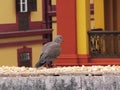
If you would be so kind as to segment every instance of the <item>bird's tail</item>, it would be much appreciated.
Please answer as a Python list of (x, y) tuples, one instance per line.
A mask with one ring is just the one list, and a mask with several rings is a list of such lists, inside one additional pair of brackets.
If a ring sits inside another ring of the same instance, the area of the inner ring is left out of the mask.
[(41, 62), (37, 62), (35, 66), (37, 68), (42, 66), (47, 62), (41, 63)]

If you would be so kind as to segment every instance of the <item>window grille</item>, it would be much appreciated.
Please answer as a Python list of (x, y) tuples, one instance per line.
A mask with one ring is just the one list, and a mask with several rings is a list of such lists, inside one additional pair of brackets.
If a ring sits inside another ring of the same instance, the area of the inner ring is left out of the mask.
[(32, 48), (28, 48), (24, 46), (23, 48), (20, 48), (17, 50), (18, 54), (18, 66), (24, 66), (28, 67), (32, 66)]

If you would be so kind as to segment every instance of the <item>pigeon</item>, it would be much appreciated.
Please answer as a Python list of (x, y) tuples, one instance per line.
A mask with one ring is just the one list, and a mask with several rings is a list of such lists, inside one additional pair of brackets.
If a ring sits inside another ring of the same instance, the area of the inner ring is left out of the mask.
[(45, 67), (49, 67), (47, 68), (52, 67), (53, 62), (54, 62), (61, 53), (61, 45), (60, 47), (62, 40), (63, 42), (63, 37), (61, 35), (57, 35), (55, 39), (52, 41), (45, 44), (44, 45), (42, 49), (41, 54), (39, 60), (36, 64), (35, 67), (37, 68), (42, 66), (46, 64), (47, 66)]

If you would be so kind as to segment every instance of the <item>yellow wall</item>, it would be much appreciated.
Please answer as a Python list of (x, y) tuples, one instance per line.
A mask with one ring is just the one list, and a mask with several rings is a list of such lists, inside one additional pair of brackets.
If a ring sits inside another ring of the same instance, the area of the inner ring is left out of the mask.
[(4, 1), (6, 0), (0, 0), (0, 24), (14, 23), (16, 23), (16, 10), (15, 7), (16, 9), (15, 4), (15, 0), (10, 0)]
[[(52, 25), (53, 33), (52, 31), (53, 37), (54, 38), (55, 38), (57, 34), (57, 23), (53, 23)], [(53, 17), (52, 20), (55, 21), (56, 21), (56, 17)]]
[(37, 0), (37, 11), (31, 12), (31, 21), (42, 21), (42, 0)]
[(95, 22), (94, 20), (95, 28), (103, 28), (104, 30), (104, 0), (94, 0), (94, 14)]
[[(52, 20), (52, 21), (56, 21), (56, 22), (52, 23), (52, 24), (53, 33), (52, 31), (53, 36), (53, 40), (56, 36), (57, 34), (57, 20), (55, 15), (54, 17), (53, 15)], [(56, 5), (56, 0), (52, 0), (52, 5)]]
[(56, 0), (52, 0), (52, 5), (56, 5)]
[[(1, 62), (0, 60), (0, 66), (4, 65), (7, 66), (18, 66), (17, 53), (17, 49), (21, 48), (24, 46), (19, 47), (15, 46), (16, 47), (9, 47), (5, 48), (7, 47), (3, 48), (5, 47), (1, 48), (0, 49), (0, 58)], [(29, 45), (25, 47), (32, 48), (32, 66), (36, 65), (35, 64), (39, 59), (40, 53), (43, 45), (41, 44), (36, 44), (32, 45)], [(42, 36), (34, 36), (32, 37), (27, 37), (15, 38), (1, 39), (0, 40), (1, 42), (0, 43), (12, 42), (19, 41), (17, 40), (21, 41), (34, 40), (38, 40), (42, 39)]]
[(76, 15), (77, 19), (76, 17), (77, 23), (77, 48), (78, 54), (88, 54), (88, 36), (87, 31), (90, 30), (90, 1), (88, 0), (77, 0), (76, 2), (77, 12), (76, 13), (77, 17)]
[[(15, 23), (16, 23), (16, 11), (15, 0), (7, 0), (7, 2), (3, 1), (5, 0), (0, 0), (0, 24)], [(37, 0), (37, 11), (31, 12), (31, 21), (42, 21), (42, 0)]]
[(32, 47), (32, 65), (34, 68), (35, 65), (38, 61), (41, 53), (42, 47), (44, 45), (40, 44), (37, 44), (33, 45), (28, 45), (28, 47)]
[(16, 51), (17, 47), (10, 47), (12, 48), (9, 47), (7, 48), (0, 48), (0, 66), (4, 65), (7, 66), (5, 65), (10, 66), (17, 66), (17, 56), (16, 58), (17, 54), (17, 49)]
[[(17, 48), (18, 49), (23, 47), (9, 47), (5, 48), (0, 48), (0, 66), (18, 66), (17, 52)], [(42, 44), (37, 44), (33, 45), (29, 45), (26, 47), (31, 48), (32, 48), (32, 66), (34, 66), (39, 59), (42, 48)]]
[[(42, 1), (44, 0), (37, 0), (37, 11), (31, 12), (31, 21), (34, 21), (32, 22), (37, 21), (42, 21)], [(52, 0), (52, 5), (56, 5), (56, 0)]]

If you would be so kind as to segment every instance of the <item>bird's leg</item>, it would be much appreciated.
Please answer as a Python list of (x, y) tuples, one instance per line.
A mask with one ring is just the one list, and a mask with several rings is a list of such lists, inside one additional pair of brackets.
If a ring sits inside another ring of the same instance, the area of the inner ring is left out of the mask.
[(46, 62), (46, 64), (44, 66), (47, 68), (51, 68), (52, 66), (52, 61), (48, 61), (50, 62)]
[(44, 65), (47, 69), (48, 68), (48, 64), (47, 63)]
[(51, 61), (48, 63), (48, 67), (51, 68), (53, 67), (53, 62)]
[(52, 64), (53, 67), (56, 67), (56, 64)]

